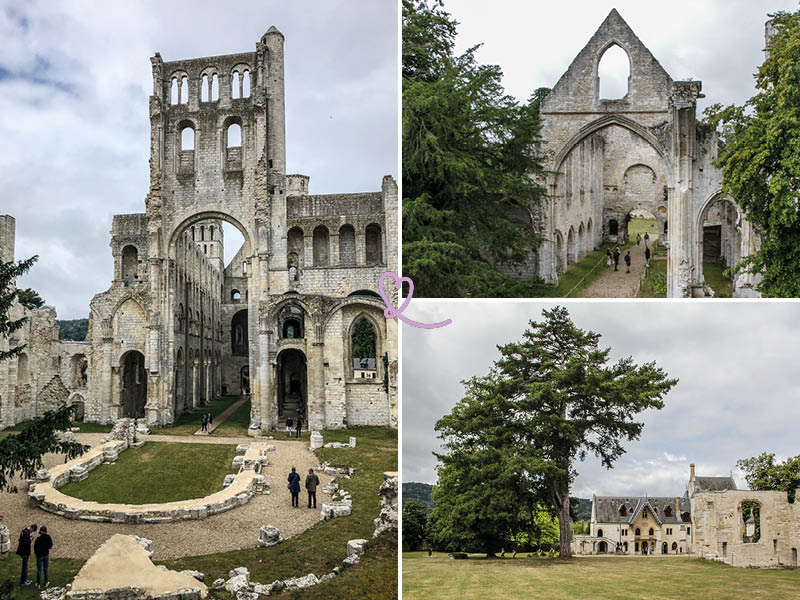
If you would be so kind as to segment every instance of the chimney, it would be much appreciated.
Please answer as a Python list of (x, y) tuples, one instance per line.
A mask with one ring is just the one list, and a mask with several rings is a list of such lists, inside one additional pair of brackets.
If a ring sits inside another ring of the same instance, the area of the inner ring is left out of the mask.
[(674, 502), (674, 507), (675, 515), (678, 520), (681, 520), (681, 514), (680, 499), (679, 497), (675, 497)]
[(690, 498), (694, 494), (695, 486), (695, 466), (692, 462), (690, 465), (690, 472), (689, 487), (688, 491)]

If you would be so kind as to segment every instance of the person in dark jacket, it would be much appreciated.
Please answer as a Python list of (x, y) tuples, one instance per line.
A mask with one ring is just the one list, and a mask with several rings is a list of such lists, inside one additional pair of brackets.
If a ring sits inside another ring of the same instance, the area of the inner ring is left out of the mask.
[(646, 263), (646, 267), (650, 267), (651, 252), (649, 247), (646, 247), (645, 254)]
[(293, 418), (288, 418), (286, 422), (286, 427), (287, 437), (291, 438), (292, 436), (292, 431), (294, 423), (292, 419)]
[(624, 258), (626, 265), (626, 269), (627, 267), (626, 273), (630, 273), (631, 260), (630, 250), (628, 250)]
[(296, 437), (299, 439), (301, 437), (303, 421), (301, 417), (297, 417), (296, 430)]
[(614, 263), (614, 270), (617, 271), (620, 257), (620, 251), (619, 246), (617, 246), (614, 251), (613, 255)]
[(202, 433), (207, 431), (207, 415), (203, 413), (201, 421), (202, 424), (201, 429)]
[(300, 478), (299, 474), (296, 472), (296, 468), (293, 466), (291, 472), (288, 477), (288, 488), (291, 493), (292, 499), (292, 507), (299, 507)]
[(31, 548), (32, 534), (37, 531), (37, 524), (33, 524), (23, 529), (20, 533), (16, 554), (20, 556), (22, 560), (21, 574), (20, 579), (20, 585), (28, 585), (32, 584), (32, 580), (28, 579), (28, 562), (31, 552)]
[[(49, 585), (48, 569), (49, 565), (49, 554), (50, 550), (53, 546), (52, 538), (48, 535), (46, 526), (42, 526), (38, 535), (34, 543), (34, 553), (36, 557), (37, 567), (37, 579), (36, 583), (37, 587), (41, 587), (42, 581), (46, 589)], [(45, 574), (42, 580), (42, 570)]]
[(318, 476), (314, 472), (313, 468), (310, 468), (307, 476), (305, 482), (305, 487), (307, 491), (308, 495), (308, 508), (312, 508), (312, 499), (313, 501), (313, 508), (316, 509), (316, 491), (317, 487), (320, 483)]

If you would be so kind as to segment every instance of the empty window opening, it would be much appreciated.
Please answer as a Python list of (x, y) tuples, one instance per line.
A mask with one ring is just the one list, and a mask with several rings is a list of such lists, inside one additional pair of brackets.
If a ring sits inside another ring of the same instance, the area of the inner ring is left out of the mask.
[(191, 229), (192, 240), (194, 241), (195, 239), (195, 226), (192, 226)]
[(210, 226), (210, 240), (214, 240), (214, 225)]
[(328, 253), (329, 238), (327, 228), (320, 226), (313, 230), (313, 262), (314, 266), (326, 266), (329, 262), (329, 251)]
[(184, 76), (181, 80), (180, 89), (181, 104), (187, 104), (189, 100), (189, 92), (188, 77)]
[(235, 289), (231, 291), (231, 300), (234, 302), (239, 302), (241, 299), (241, 294), (239, 290)]
[(241, 97), (240, 81), (240, 77), (238, 71), (234, 71), (232, 75), (232, 82), (231, 87), (232, 85), (231, 94), (233, 99), (237, 99)]
[(181, 150), (194, 150), (195, 146), (195, 133), (192, 127), (186, 125), (181, 131)]
[(247, 263), (248, 262), (244, 261), (242, 263), (242, 272), (243, 274), (247, 274)]
[(211, 101), (219, 101), (219, 81), (218, 74), (214, 73), (211, 79)]
[(354, 370), (359, 372), (358, 374), (354, 373), (355, 377), (362, 377), (364, 371), (369, 372), (366, 377), (373, 378), (377, 368), (377, 335), (375, 329), (372, 324), (368, 319), (361, 317), (355, 324), (352, 331), (351, 338), (351, 349), (352, 353)]
[(242, 97), (245, 98), (250, 97), (250, 88), (251, 84), (250, 79), (250, 74), (248, 70), (245, 70), (242, 77)]
[(201, 102), (208, 102), (210, 95), (209, 82), (210, 84), (208, 75), (203, 75), (201, 82)]
[(630, 72), (630, 63), (627, 53), (619, 46), (615, 44), (607, 49), (602, 56), (598, 65), (599, 89), (599, 99), (620, 99), (626, 96), (629, 90), (628, 83)]
[(745, 543), (754, 543), (759, 541), (761, 533), (760, 520), (760, 505), (756, 502), (750, 501), (746, 501), (741, 504), (740, 511), (740, 518), (742, 519), (743, 527), (742, 541)]
[(227, 133), (227, 146), (228, 148), (241, 146), (241, 126), (237, 123), (233, 123), (228, 126)]
[(365, 242), (366, 244), (365, 255), (367, 265), (374, 264), (381, 264), (383, 260), (382, 253), (381, 227), (376, 224), (371, 224), (366, 227), (365, 234)]
[(200, 228), (200, 236), (201, 241), (205, 241), (205, 226), (201, 225)]
[(609, 222), (609, 235), (614, 236), (618, 235), (618, 231), (619, 227), (618, 221), (612, 218)]
[(178, 104), (179, 97), (178, 92), (178, 82), (177, 78), (173, 78), (171, 83), (170, 98), (170, 105), (174, 105)]
[(128, 281), (133, 280), (138, 278), (138, 251), (134, 246), (130, 245), (124, 247), (122, 254), (122, 278)]
[(603, 537), (603, 531), (602, 529), (598, 529), (597, 532), (597, 537)]

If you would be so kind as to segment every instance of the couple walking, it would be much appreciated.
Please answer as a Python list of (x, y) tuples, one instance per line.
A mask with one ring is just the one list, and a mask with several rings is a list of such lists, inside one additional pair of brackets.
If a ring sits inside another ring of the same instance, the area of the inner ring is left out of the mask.
[(210, 431), (207, 429), (212, 422), (213, 420), (213, 417), (211, 413), (206, 413), (208, 414), (203, 414), (202, 419), (202, 424), (201, 431), (206, 432)]
[(33, 524), (24, 528), (20, 533), (16, 554), (20, 556), (22, 560), (20, 580), (20, 585), (31, 585), (32, 581), (28, 577), (28, 563), (31, 553), (31, 546), (36, 557), (37, 571), (37, 578), (36, 583), (37, 587), (41, 587), (42, 580), (46, 589), (49, 585), (48, 569), (49, 565), (49, 554), (50, 550), (53, 546), (52, 538), (47, 534), (47, 527), (42, 526), (34, 541), (34, 535), (37, 531), (37, 525)]
[(290, 416), (286, 422), (286, 429), (287, 437), (292, 437), (293, 427), (296, 427), (296, 437), (299, 438), (301, 437), (303, 421), (301, 417), (297, 418), (296, 424)]
[[(617, 271), (621, 254), (620, 249), (618, 244), (614, 250), (613, 255), (609, 248), (606, 249), (607, 269), (610, 269), (612, 262), (614, 267), (614, 271)], [(624, 259), (627, 268), (626, 273), (630, 273), (631, 260), (630, 251), (629, 249), (625, 254)]]
[[(319, 478), (314, 472), (313, 468), (310, 468), (305, 480), (305, 485), (308, 495), (308, 508), (316, 508), (316, 490), (320, 482)], [(300, 479), (300, 475), (296, 472), (296, 468), (293, 466), (291, 472), (288, 477), (288, 488), (291, 493), (292, 499), (292, 507), (299, 507)]]

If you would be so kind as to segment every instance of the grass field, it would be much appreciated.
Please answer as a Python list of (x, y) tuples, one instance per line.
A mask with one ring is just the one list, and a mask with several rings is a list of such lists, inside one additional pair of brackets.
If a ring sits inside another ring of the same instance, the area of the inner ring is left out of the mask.
[(800, 570), (765, 570), (736, 568), (695, 558), (594, 557), (567, 559), (530, 559), (521, 554), (515, 559), (489, 559), (474, 557), (464, 560), (451, 560), (444, 554), (435, 553), (431, 559), (424, 553), (403, 553), (403, 599), (461, 600), (475, 598), (535, 598), (551, 600), (726, 600), (744, 597), (749, 600), (788, 600), (800, 597)]
[(251, 401), (247, 400), (238, 408), (222, 423), (211, 433), (212, 436), (231, 437), (240, 437), (247, 436), (250, 420)]
[(639, 233), (643, 236), (647, 233), (649, 234), (651, 244), (658, 238), (659, 232), (657, 220), (655, 219), (631, 218), (628, 223), (628, 232), (629, 238), (635, 243), (636, 234)]
[(225, 474), (237, 472), (232, 466), (236, 446), (204, 444), (176, 444), (149, 442), (137, 449), (130, 449), (121, 453), (116, 463), (100, 465), (84, 481), (68, 483), (59, 490), (65, 494), (86, 500), (107, 503), (141, 504), (170, 502), (203, 497), (222, 489)]
[(714, 263), (706, 261), (703, 265), (703, 275), (706, 282), (715, 292), (715, 297), (722, 298), (731, 298), (733, 295), (733, 284), (731, 280), (723, 275), (724, 268), (722, 264), (718, 262)]
[[(105, 425), (93, 423), (73, 422), (73, 427), (79, 427), (81, 433), (107, 433), (111, 431), (112, 427), (111, 425)], [(0, 437), (21, 432), (23, 428), (27, 426), (32, 421), (24, 421), (12, 427), (0, 431)]]
[[(202, 414), (211, 413), (216, 422), (217, 416), (238, 400), (241, 396), (224, 396), (222, 398), (210, 401), (206, 405), (192, 409), (189, 413), (178, 416), (173, 424), (168, 426), (157, 428), (151, 428), (154, 433), (168, 435), (192, 435), (202, 427)], [(245, 427), (245, 436), (247, 427)]]

